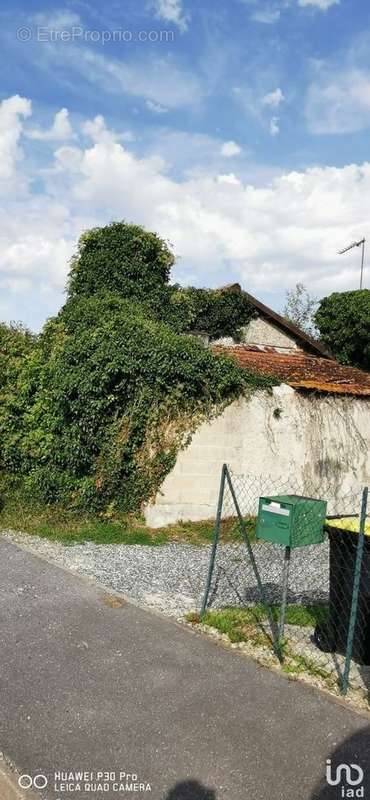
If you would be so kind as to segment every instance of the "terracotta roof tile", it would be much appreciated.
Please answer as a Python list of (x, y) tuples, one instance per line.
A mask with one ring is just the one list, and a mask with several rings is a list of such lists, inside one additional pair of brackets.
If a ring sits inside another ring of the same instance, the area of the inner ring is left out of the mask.
[(342, 365), (333, 359), (312, 356), (302, 352), (284, 354), (276, 352), (258, 350), (252, 346), (245, 345), (225, 346), (217, 345), (212, 349), (217, 353), (223, 353), (234, 357), (239, 365), (252, 372), (257, 372), (276, 376), (293, 388), (314, 390), (322, 392), (345, 394), (363, 396), (370, 396), (370, 374), (356, 368)]

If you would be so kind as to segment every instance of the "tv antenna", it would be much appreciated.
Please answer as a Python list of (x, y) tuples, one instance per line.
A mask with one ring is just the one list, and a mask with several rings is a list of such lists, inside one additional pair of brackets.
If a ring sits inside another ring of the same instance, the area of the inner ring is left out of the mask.
[(360, 283), (360, 291), (363, 286), (363, 275), (364, 265), (365, 245), (366, 239), (362, 238), (361, 240), (354, 242), (345, 248), (340, 250), (338, 254), (343, 254), (355, 247), (359, 247), (362, 246), (361, 262)]

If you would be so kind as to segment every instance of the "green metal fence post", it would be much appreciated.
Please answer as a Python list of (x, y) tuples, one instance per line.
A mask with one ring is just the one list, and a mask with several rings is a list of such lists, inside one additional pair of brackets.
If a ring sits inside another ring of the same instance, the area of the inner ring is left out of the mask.
[(237, 514), (241, 531), (248, 553), (256, 579), (262, 603), (265, 609), (270, 626), (272, 637), (272, 642), (274, 651), (280, 662), (284, 660), (280, 640), (278, 627), (275, 625), (271, 608), (267, 601), (251, 543), (250, 543), (244, 520), (236, 496), (229, 472), (226, 465), (226, 475), (228, 484)]
[(286, 610), (287, 602), (289, 579), (290, 568), (291, 552), (291, 546), (286, 546), (284, 554), (283, 579), (282, 598), (280, 614), (279, 629), (279, 638), (282, 639), (284, 635), (284, 631)]
[(368, 489), (366, 486), (363, 490), (361, 508), (359, 531), (359, 535), (357, 547), (351, 607), (346, 651), (345, 664), (341, 689), (341, 694), (346, 695), (348, 690), (351, 661), (355, 629), (356, 624), (361, 573), (363, 555), (367, 505), (368, 495)]
[(223, 464), (222, 468), (220, 485), (216, 517), (211, 555), (202, 604), (201, 608), (200, 617), (202, 619), (206, 611), (209, 595), (215, 561), (216, 554), (219, 538), (223, 503), (227, 466)]

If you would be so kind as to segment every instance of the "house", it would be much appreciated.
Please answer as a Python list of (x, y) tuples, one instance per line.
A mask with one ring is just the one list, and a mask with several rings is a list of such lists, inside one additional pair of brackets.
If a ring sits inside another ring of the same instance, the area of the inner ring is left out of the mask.
[(322, 345), (252, 296), (247, 295), (255, 313), (249, 323), (243, 330), (242, 341), (237, 343), (230, 339), (222, 339), (211, 345), (216, 353), (226, 352), (248, 371), (278, 376), (282, 383), (269, 391), (260, 391), (232, 403), (218, 418), (200, 425), (187, 448), (179, 453), (175, 467), (165, 480), (156, 498), (145, 510), (147, 524), (156, 527), (180, 520), (201, 520), (215, 516), (221, 467), (226, 462), (234, 473), (257, 477), (262, 476), (274, 486), (291, 484), (310, 494), (323, 492), (325, 486), (330, 487), (330, 496), (358, 496), (361, 487), (370, 481), (370, 374), (352, 367), (340, 365)]

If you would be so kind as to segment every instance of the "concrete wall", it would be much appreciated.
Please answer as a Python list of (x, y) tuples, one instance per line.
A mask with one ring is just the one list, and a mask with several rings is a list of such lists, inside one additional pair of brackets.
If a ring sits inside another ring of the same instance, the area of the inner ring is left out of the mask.
[[(370, 400), (347, 397), (301, 394), (283, 384), (274, 388), (272, 394), (260, 391), (249, 400), (243, 399), (233, 403), (216, 419), (199, 427), (187, 449), (180, 453), (175, 467), (167, 477), (155, 502), (146, 508), (146, 519), (149, 526), (158, 527), (179, 520), (198, 520), (215, 516), (221, 467), (225, 461), (234, 472), (248, 476), (248, 497), (244, 498), (243, 513), (253, 513), (259, 492), (293, 491), (331, 498), (331, 512), (351, 513), (354, 493), (358, 493), (359, 487), (370, 480)], [(344, 506), (346, 497), (349, 503)]]
[(252, 319), (248, 325), (243, 328), (243, 341), (248, 344), (255, 344), (273, 346), (281, 348), (286, 352), (295, 351), (299, 349), (294, 338), (282, 331), (271, 322), (261, 316)]

